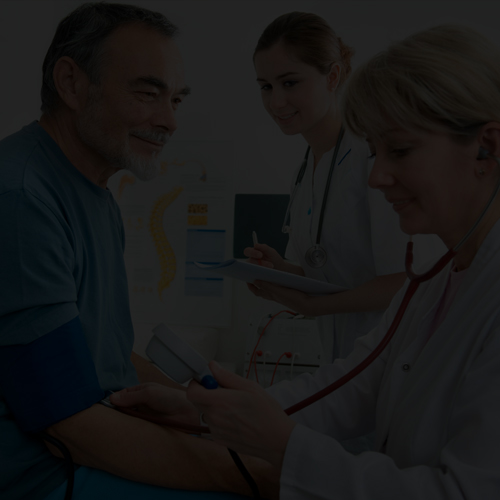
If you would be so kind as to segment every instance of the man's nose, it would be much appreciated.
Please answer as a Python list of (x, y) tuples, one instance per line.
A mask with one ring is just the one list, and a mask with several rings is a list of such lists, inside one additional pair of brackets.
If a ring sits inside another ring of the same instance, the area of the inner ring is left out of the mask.
[(170, 136), (175, 132), (178, 126), (175, 114), (175, 110), (171, 101), (165, 101), (159, 105), (156, 111), (153, 122), (155, 126), (163, 129), (167, 131)]

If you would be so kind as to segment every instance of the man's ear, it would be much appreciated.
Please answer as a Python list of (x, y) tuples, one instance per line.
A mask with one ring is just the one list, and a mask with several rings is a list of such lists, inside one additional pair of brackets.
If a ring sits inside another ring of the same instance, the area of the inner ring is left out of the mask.
[(79, 111), (84, 108), (88, 93), (90, 82), (87, 76), (75, 62), (73, 59), (67, 56), (63, 56), (55, 64), (53, 72), (53, 78), (55, 86), (61, 100), (69, 108), (74, 111)]

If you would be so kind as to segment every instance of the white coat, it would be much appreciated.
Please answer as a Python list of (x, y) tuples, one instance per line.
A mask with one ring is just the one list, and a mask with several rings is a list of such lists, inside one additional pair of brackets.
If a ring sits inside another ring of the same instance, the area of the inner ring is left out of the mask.
[[(313, 173), (314, 155), (310, 152), (305, 174), (292, 202), (290, 210), (290, 235), (285, 257), (301, 266), (308, 277), (328, 282), (348, 288), (355, 288), (377, 276), (404, 271), (404, 253), (408, 237), (399, 229), (399, 218), (380, 191), (368, 187), (368, 179), (373, 163), (369, 158), (370, 153), (366, 141), (356, 137), (346, 130), (338, 154), (330, 185), (322, 229), (321, 244), (327, 252), (328, 260), (323, 268), (312, 268), (305, 261), (306, 251), (315, 244), (324, 192), (333, 155), (334, 149), (324, 155)], [(335, 357), (345, 357), (351, 352), (356, 338), (365, 334), (378, 324), (384, 311), (376, 311), (323, 316), (318, 318), (318, 325), (327, 363)], [(422, 237), (416, 244), (416, 257), (422, 262), (441, 254), (445, 248), (436, 237)], [(292, 191), (295, 184), (299, 168), (292, 177)]]
[[(420, 285), (391, 343), (375, 362), (340, 390), (291, 416), (300, 423), (294, 427), (286, 450), (281, 477), (281, 498), (289, 500), (302, 499), (397, 500), (497, 500), (500, 495), (500, 223), (499, 221), (486, 238), (473, 261), (444, 320), (426, 344), (426, 336), (446, 284), (451, 264), (432, 280)], [(351, 356), (322, 368), (313, 376), (302, 376), (291, 382), (283, 382), (268, 389), (285, 409), (338, 378), (367, 355), (385, 334), (402, 299), (405, 287), (393, 300), (380, 325), (367, 335), (359, 339)], [(337, 441), (368, 432), (376, 428), (376, 452), (366, 452), (354, 457), (345, 451)]]

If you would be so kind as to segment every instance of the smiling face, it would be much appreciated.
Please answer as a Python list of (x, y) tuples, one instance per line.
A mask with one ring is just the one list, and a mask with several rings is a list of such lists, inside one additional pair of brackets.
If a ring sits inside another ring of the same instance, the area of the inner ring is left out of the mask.
[(104, 43), (100, 85), (90, 85), (86, 105), (77, 117), (77, 131), (83, 144), (95, 154), (116, 168), (131, 170), (140, 179), (147, 180), (158, 174), (161, 168), (158, 156), (168, 139), (177, 128), (175, 113), (179, 104), (188, 92), (184, 82), (182, 61), (178, 48), (173, 40), (142, 25), (129, 25), (117, 28)]
[(369, 185), (382, 191), (388, 201), (399, 215), (401, 229), (408, 234), (437, 234), (450, 247), (454, 246), (467, 232), (472, 226), (491, 194), (491, 186), (486, 184), (479, 174), (481, 160), (477, 159), (479, 144), (475, 141), (460, 145), (450, 134), (411, 130), (393, 129), (375, 141), (368, 141), (376, 159), (369, 180)]
[(329, 113), (335, 112), (335, 90), (338, 79), (338, 65), (333, 68), (330, 75), (323, 75), (313, 66), (301, 62), (283, 42), (279, 42), (270, 48), (256, 53), (254, 60), (258, 83), (261, 89), (262, 101), (266, 110), (285, 134), (290, 135), (299, 134), (308, 135), (321, 128)]

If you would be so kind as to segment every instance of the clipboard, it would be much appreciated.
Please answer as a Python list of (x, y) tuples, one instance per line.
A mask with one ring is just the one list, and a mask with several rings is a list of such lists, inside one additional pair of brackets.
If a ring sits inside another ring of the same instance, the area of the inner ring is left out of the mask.
[(281, 271), (234, 259), (231, 259), (217, 264), (197, 262), (194, 263), (199, 269), (209, 273), (213, 273), (252, 283), (256, 280), (266, 281), (275, 284), (301, 291), (310, 295), (322, 295), (335, 293), (347, 290), (347, 288), (337, 285), (309, 278), (291, 273)]

